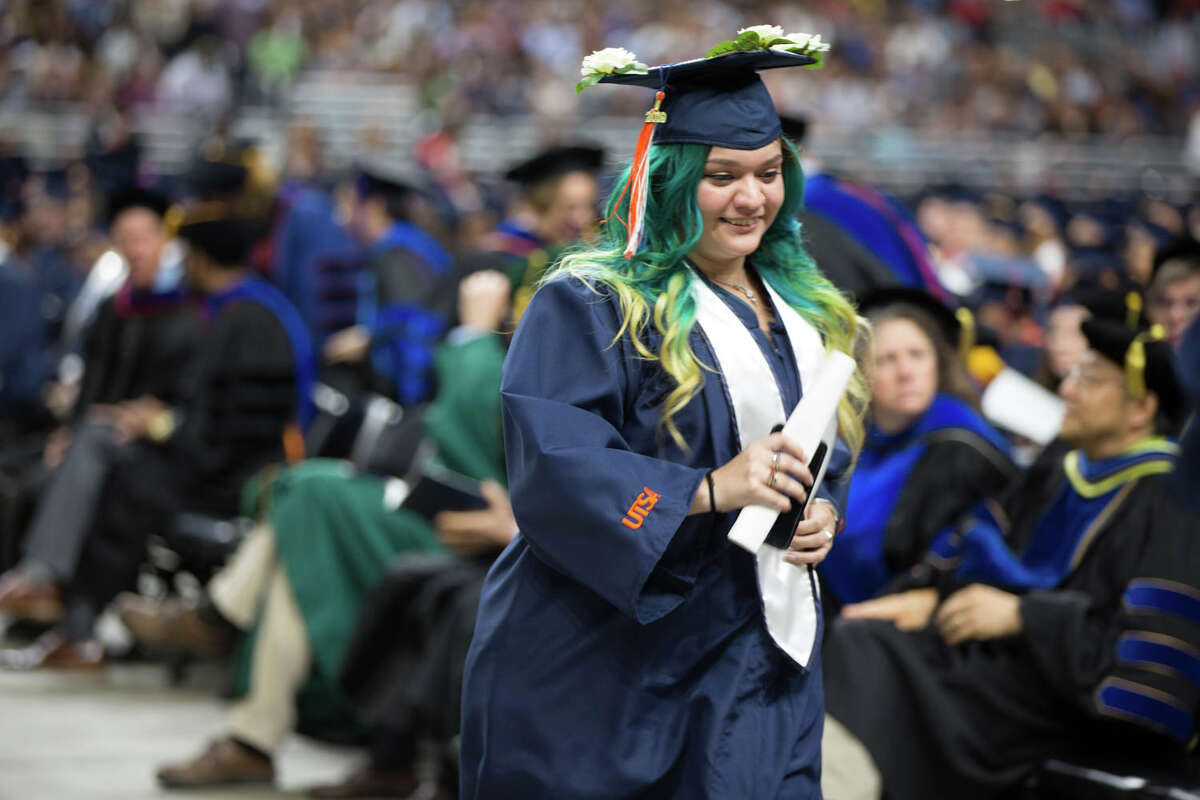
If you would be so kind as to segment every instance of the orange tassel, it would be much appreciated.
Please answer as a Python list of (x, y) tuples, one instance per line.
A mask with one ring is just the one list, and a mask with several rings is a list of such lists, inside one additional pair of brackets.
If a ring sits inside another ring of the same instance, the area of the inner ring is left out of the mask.
[(630, 195), (628, 220), (625, 224), (628, 236), (624, 257), (630, 260), (640, 246), (644, 227), (645, 206), (649, 185), (649, 154), (653, 136), (654, 126), (666, 120), (666, 114), (660, 110), (665, 93), (658, 90), (653, 108), (647, 112), (634, 154), (630, 179), (628, 187)]

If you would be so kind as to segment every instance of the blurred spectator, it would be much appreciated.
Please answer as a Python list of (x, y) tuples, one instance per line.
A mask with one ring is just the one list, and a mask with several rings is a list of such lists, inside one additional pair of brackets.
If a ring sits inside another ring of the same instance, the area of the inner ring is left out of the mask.
[(1146, 293), (1147, 314), (1151, 323), (1161, 325), (1170, 344), (1176, 348), (1180, 346), (1184, 336), (1193, 321), (1200, 317), (1200, 244), (1193, 240), (1182, 240), (1162, 250), (1156, 258), (1151, 280)]

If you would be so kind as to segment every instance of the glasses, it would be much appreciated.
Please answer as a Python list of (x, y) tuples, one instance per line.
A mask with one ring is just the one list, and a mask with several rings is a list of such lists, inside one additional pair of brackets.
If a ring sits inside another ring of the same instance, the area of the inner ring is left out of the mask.
[(1072, 380), (1077, 381), (1084, 385), (1091, 386), (1100, 386), (1109, 383), (1117, 383), (1123, 381), (1125, 377), (1108, 374), (1077, 365), (1070, 368), (1063, 377), (1063, 381)]

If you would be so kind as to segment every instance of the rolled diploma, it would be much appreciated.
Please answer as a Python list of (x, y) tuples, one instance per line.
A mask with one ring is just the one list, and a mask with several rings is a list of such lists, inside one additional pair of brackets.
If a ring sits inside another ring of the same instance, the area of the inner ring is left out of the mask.
[[(828, 355), (811, 384), (805, 387), (804, 394), (783, 427), (783, 433), (798, 444), (807, 458), (811, 459), (818, 447), (826, 430), (836, 426), (837, 408), (855, 369), (855, 362), (847, 354), (835, 350)], [(754, 505), (743, 508), (727, 536), (731, 541), (751, 553), (757, 553), (764, 543), (780, 512), (764, 506)], [(821, 473), (814, 476), (814, 483), (809, 491), (810, 495), (816, 492), (824, 471), (822, 467)]]

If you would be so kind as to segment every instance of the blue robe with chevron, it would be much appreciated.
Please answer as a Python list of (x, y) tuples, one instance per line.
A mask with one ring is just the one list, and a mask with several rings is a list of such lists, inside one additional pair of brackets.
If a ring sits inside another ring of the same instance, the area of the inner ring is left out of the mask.
[(838, 620), (825, 643), (826, 710), (868, 746), (892, 800), (940, 797), (998, 798), (1014, 790), (1046, 757), (1098, 757), (1119, 746), (1121, 758), (1152, 759), (1156, 764), (1183, 757), (1200, 701), (1200, 518), (1173, 502), (1168, 484), (1178, 448), (1164, 440), (1149, 440), (1118, 457), (1093, 462), (1077, 451), (1066, 456), (1049, 481), (1032, 472), (1006, 510), (1014, 525), (1009, 541), (1024, 543), (1019, 555), (1005, 549), (995, 530), (979, 529), (964, 537), (956, 577), (959, 585), (982, 581), (1020, 594), (1021, 632), (1014, 636), (947, 646), (934, 626), (911, 634), (876, 620)]

